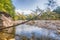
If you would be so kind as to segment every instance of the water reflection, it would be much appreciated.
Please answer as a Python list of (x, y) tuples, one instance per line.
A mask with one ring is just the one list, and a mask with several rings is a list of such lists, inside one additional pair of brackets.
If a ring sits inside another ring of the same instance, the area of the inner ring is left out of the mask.
[(39, 39), (40, 40), (60, 40), (60, 34), (56, 34), (58, 33), (54, 30), (49, 30), (44, 28), (40, 28), (36, 26), (32, 26), (23, 24), (24, 25), (20, 25), (16, 27), (16, 33), (14, 33), (21, 36), (16, 36), (16, 40), (20, 40), (21, 37), (24, 36), (31, 39), (33, 35), (35, 37), (36, 39), (37, 40), (38, 37)]

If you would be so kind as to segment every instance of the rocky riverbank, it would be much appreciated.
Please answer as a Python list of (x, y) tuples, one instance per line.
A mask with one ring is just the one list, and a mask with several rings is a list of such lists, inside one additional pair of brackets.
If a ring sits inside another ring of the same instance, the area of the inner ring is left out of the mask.
[(49, 29), (54, 30), (55, 30), (60, 33), (60, 20), (33, 20), (35, 21), (31, 21), (25, 24), (37, 26), (40, 27)]

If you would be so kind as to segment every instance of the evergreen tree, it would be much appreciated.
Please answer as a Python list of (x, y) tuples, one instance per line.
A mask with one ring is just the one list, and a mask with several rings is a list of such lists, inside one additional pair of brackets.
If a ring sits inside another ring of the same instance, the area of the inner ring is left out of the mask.
[(55, 9), (52, 11), (60, 14), (60, 6), (57, 6), (56, 9)]

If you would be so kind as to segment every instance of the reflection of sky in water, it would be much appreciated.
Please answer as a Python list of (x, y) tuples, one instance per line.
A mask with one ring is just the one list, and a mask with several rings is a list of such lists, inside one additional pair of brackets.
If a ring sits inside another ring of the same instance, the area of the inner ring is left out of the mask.
[(28, 37), (29, 39), (32, 35), (33, 32), (35, 35), (35, 37), (39, 37), (43, 36), (53, 38), (54, 39), (55, 38), (59, 38), (59, 35), (55, 33), (57, 32), (55, 31), (54, 31), (42, 28), (39, 28), (35, 26), (31, 26), (27, 25), (24, 24), (24, 25), (17, 26), (16, 29), (16, 34), (21, 35), (23, 35), (24, 37), (24, 35)]

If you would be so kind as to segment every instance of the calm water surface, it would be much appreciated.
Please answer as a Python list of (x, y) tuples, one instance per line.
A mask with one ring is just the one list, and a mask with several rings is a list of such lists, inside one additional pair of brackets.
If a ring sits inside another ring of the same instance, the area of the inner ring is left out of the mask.
[(27, 38), (31, 38), (33, 34), (35, 38), (42, 38), (44, 40), (60, 40), (60, 34), (59, 34), (54, 30), (49, 30), (44, 28), (40, 28), (36, 26), (32, 26), (24, 24), (22, 25), (20, 25), (16, 27), (16, 33), (14, 34), (18, 35), (20, 35), (15, 37), (16, 39), (17, 40), (21, 40), (19, 39), (23, 36), (26, 36)]

